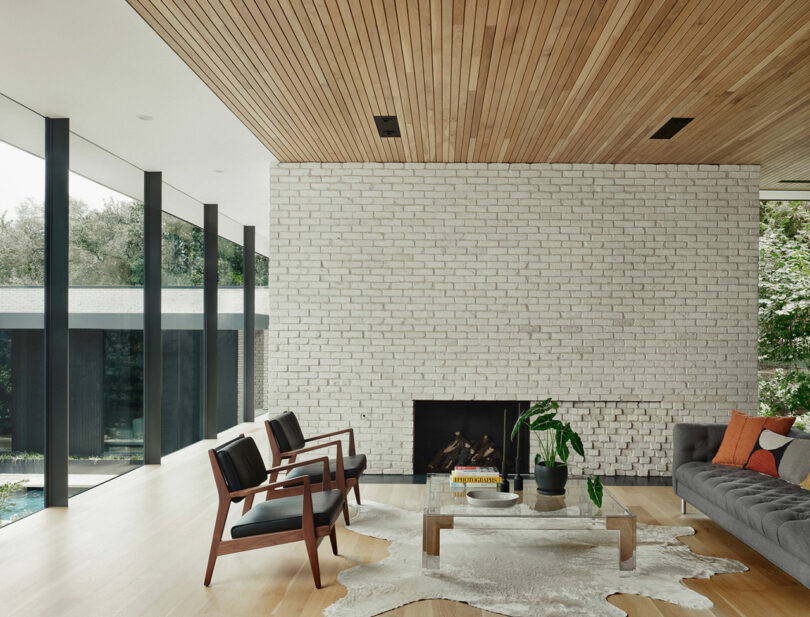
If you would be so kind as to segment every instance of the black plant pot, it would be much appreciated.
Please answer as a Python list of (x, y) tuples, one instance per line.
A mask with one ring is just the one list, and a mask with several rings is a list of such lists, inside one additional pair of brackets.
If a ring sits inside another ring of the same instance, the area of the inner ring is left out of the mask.
[(565, 492), (565, 487), (568, 477), (568, 469), (566, 465), (557, 465), (553, 467), (548, 467), (544, 463), (536, 463), (534, 472), (537, 485), (537, 492), (544, 495), (563, 495)]

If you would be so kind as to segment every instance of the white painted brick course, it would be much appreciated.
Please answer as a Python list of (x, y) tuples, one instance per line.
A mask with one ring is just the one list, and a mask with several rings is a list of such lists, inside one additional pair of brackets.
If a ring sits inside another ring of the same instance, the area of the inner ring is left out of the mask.
[(538, 399), (550, 396), (562, 401), (561, 414), (582, 433), (589, 455), (577, 468), (606, 474), (667, 475), (671, 459), (671, 428), (678, 421), (724, 421), (733, 407), (752, 413), (756, 407), (757, 331), (758, 167), (729, 165), (431, 164), (280, 164), (270, 171), (270, 329), (267, 342), (267, 406), (271, 413), (296, 409), (307, 433), (353, 425), (374, 473), (411, 472), (413, 399)]

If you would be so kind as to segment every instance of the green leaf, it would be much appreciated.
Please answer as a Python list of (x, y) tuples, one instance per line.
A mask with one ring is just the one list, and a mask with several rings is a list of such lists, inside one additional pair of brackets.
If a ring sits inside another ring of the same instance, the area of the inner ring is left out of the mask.
[(587, 478), (587, 486), (588, 494), (591, 500), (598, 509), (601, 509), (603, 502), (603, 486), (599, 477), (598, 476)]
[(569, 435), (569, 440), (574, 451), (582, 457), (585, 458), (584, 447), (580, 437), (572, 428)]

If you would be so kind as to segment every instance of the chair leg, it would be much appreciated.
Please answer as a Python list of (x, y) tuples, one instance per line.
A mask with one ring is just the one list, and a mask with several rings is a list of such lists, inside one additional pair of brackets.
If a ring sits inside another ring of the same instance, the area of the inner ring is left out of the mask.
[(221, 502), (219, 505), (209, 556), (204, 582), (204, 586), (209, 586), (218, 554), (218, 548), (223, 534), (229, 508), (227, 503)]
[(333, 555), (338, 555), (338, 548), (337, 544), (336, 531), (334, 525), (330, 531), (330, 540), (332, 548)]
[(304, 538), (308, 554), (314, 580), (316, 588), (321, 589), (321, 584), (320, 573), (317, 549), (317, 543), (314, 537), (310, 537), (305, 534), (305, 538)]
[(354, 487), (354, 492), (357, 505), (361, 505), (360, 493), (359, 484), (359, 480), (360, 479), (356, 480), (353, 489)]
[(343, 508), (342, 506), (344, 521), (346, 526), (350, 526), (350, 520), (347, 501), (346, 497), (344, 494), (343, 503)]

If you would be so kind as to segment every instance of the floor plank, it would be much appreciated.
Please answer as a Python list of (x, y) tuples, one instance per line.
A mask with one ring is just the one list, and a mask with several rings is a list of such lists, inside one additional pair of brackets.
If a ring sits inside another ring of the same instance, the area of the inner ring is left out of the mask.
[[(0, 613), (5, 617), (169, 616), (204, 615), (316, 616), (347, 592), (337, 581), (339, 571), (358, 563), (377, 561), (387, 556), (387, 542), (356, 534), (340, 525), (338, 529), (339, 557), (332, 556), (328, 541), (319, 548), (324, 589), (315, 590), (303, 545), (293, 544), (219, 558), (210, 588), (201, 585), (216, 509), (216, 493), (206, 451), (215, 442), (206, 440), (165, 458), (163, 466), (142, 468), (72, 498), (68, 509), (51, 508), (0, 529)], [(808, 614), (810, 591), (690, 507), (688, 515), (680, 515), (679, 502), (669, 487), (610, 487), (645, 523), (693, 526), (697, 534), (681, 538), (696, 552), (737, 559), (749, 565), (749, 573), (718, 575), (709, 580), (686, 580), (687, 586), (709, 597), (716, 605), (709, 611), (694, 611), (637, 596), (617, 595), (608, 600), (634, 617), (793, 617)], [(362, 487), (362, 498), (420, 511), (425, 485), (365, 483)], [(387, 617), (498, 617), (491, 613), (455, 602), (434, 600), (415, 603), (386, 613)], [(267, 459), (267, 447), (261, 424), (244, 424), (220, 435), (219, 442), (243, 432), (254, 435)], [(239, 508), (232, 509), (231, 520), (239, 517)]]

